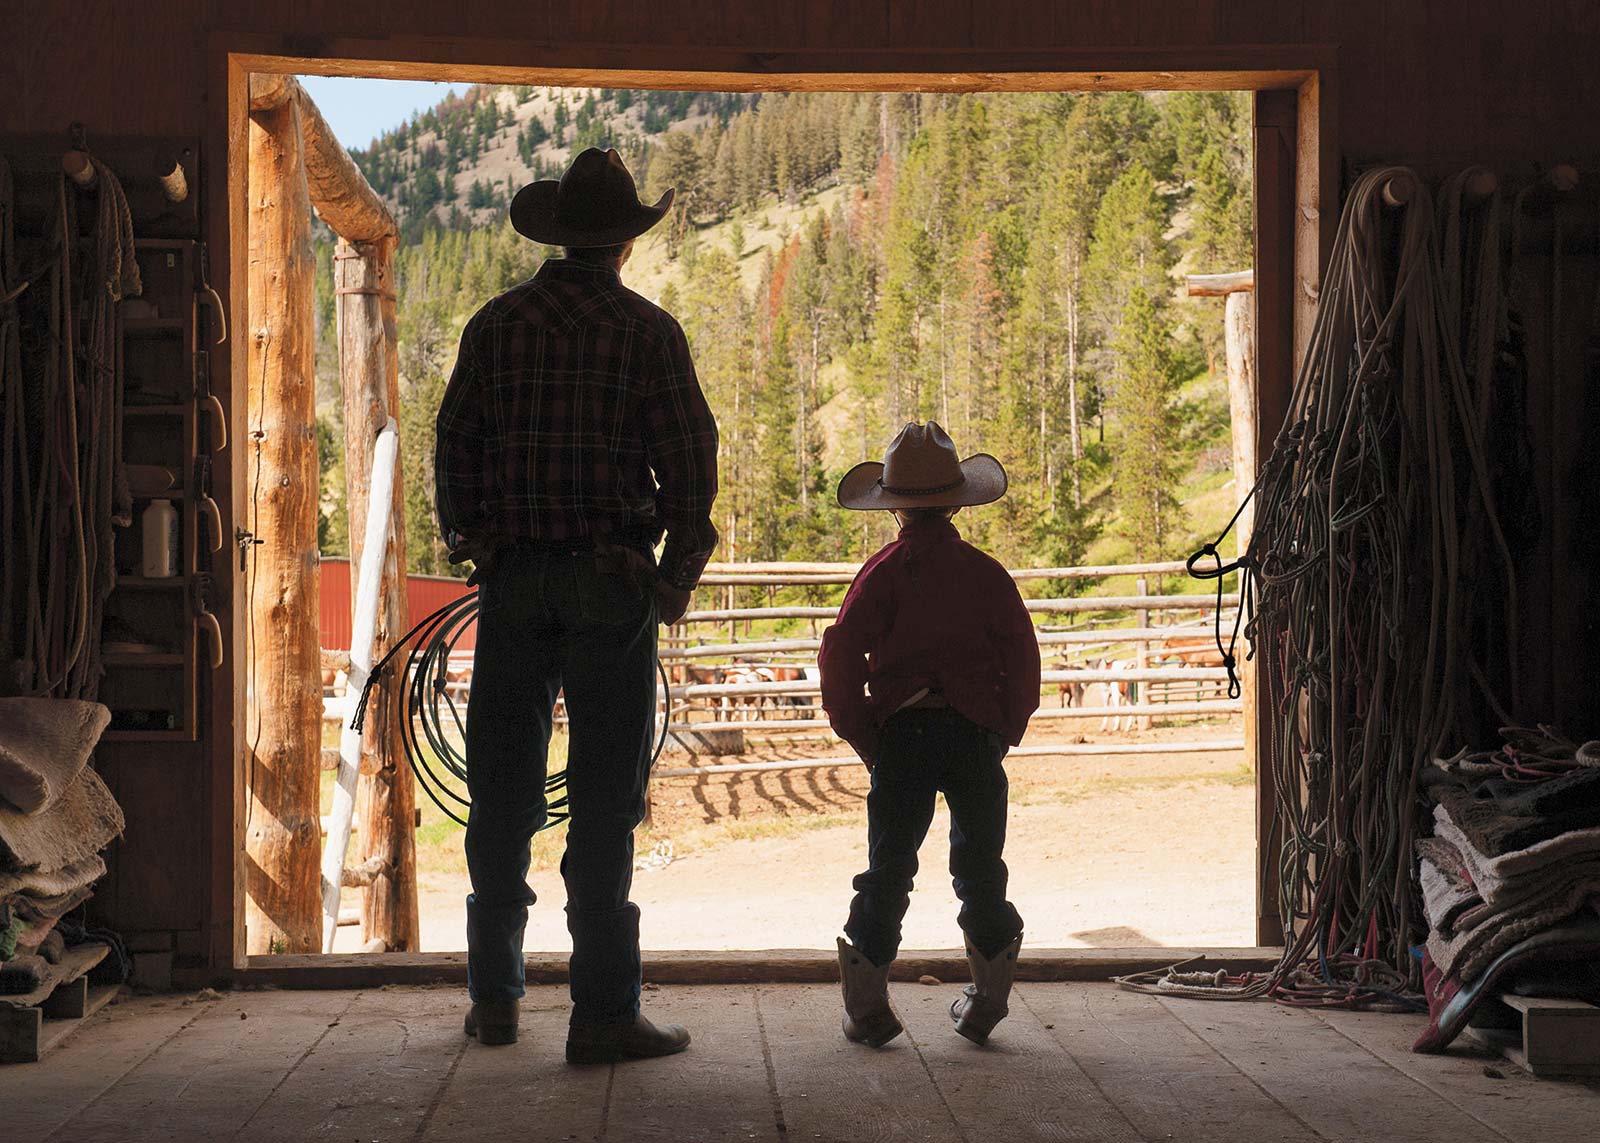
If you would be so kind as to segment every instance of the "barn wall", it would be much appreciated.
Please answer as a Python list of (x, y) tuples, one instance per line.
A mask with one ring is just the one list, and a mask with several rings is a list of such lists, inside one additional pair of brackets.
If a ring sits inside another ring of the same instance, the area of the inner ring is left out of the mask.
[[(248, 41), (249, 50), (303, 56), (383, 54), (400, 38), (449, 61), (761, 71), (983, 70), (986, 53), (1002, 52), (1059, 53), (1063, 69), (1100, 49), (1167, 50), (1167, 67), (1183, 68), (1185, 54), (1240, 48), (1241, 67), (1264, 66), (1251, 45), (1331, 45), (1337, 69), (1331, 97), (1341, 158), (1351, 165), (1398, 160), (1437, 174), (1471, 160), (1513, 171), (1569, 160), (1600, 181), (1593, 108), (1600, 106), (1600, 77), (1591, 59), (1600, 38), (1600, 6), (1585, 0), (1528, 0), (1513, 6), (1477, 0), (965, 0), (793, 0), (760, 5), (744, 0), (449, 0), (347, 0), (343, 2), (216, 0), (12, 0), (0, 41), (0, 133), (62, 134), (71, 122), (85, 123), (91, 140), (120, 135), (201, 137), (206, 147), (202, 175), (213, 235), (212, 280), (225, 291), (229, 282), (222, 128), (228, 93), (215, 45)], [(168, 932), (180, 965), (225, 967), (236, 951), (231, 925), (231, 762), (243, 705), (218, 674), (209, 741), (186, 748), (114, 752), (101, 762), (129, 813), (129, 833), (107, 896), (108, 920), (126, 929)], [(1558, 569), (1527, 585), (1550, 642), (1539, 690), (1560, 699), (1547, 712), (1587, 717), (1594, 702), (1588, 683), (1559, 685), (1552, 663), (1590, 663), (1600, 640), (1586, 639), (1581, 624), (1552, 622), (1561, 613)], [(1559, 411), (1585, 395), (1569, 380), (1535, 394), (1536, 446), (1559, 458), (1578, 446), (1562, 438)], [(242, 489), (236, 449), (222, 460), (218, 486)], [(1548, 506), (1560, 533), (1579, 518), (1571, 500)], [(230, 550), (216, 566), (225, 607)], [(195, 894), (197, 866), (208, 871), (211, 893)], [(213, 386), (227, 400), (227, 377)]]
[(593, 0), (580, 4), (500, 0), (317, 3), (290, 0), (268, 5), (216, 0), (149, 0), (145, 2), (21, 0), (7, 17), (7, 46), (0, 49), (0, 130), (53, 130), (79, 119), (104, 132), (195, 133), (203, 128), (207, 102), (222, 96), (209, 88), (205, 49), (212, 31), (249, 31), (273, 36), (285, 53), (318, 55), (334, 40), (382, 40), (394, 36), (591, 46), (617, 60), (631, 47), (732, 48), (759, 54), (849, 52), (834, 70), (873, 69), (873, 53), (950, 50), (953, 70), (972, 67), (969, 51), (1155, 47), (1175, 48), (1316, 43), (1339, 45), (1339, 115), (1344, 154), (1357, 158), (1452, 160), (1473, 157), (1543, 160), (1596, 150), (1591, 109), (1600, 93), (1591, 53), (1600, 39), (1600, 8), (1583, 0), (1532, 0), (1510, 7), (1481, 0), (1193, 0), (1180, 4), (1157, 0), (826, 0), (759, 5), (732, 0)]

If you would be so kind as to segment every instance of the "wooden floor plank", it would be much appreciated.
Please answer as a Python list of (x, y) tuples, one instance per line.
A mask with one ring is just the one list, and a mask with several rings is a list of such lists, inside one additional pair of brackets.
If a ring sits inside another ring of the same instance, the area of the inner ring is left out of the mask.
[(1065, 986), (1024, 984), (1017, 988), (1023, 1005), (1038, 1016), (1108, 1100), (1118, 1108), (1147, 1140), (1183, 1139), (1192, 1143), (1236, 1143), (1241, 1140), (1271, 1140), (1283, 1143), (1308, 1143), (1318, 1137), (1168, 1012), (1155, 997), (1122, 990), (1108, 983)]
[(376, 1143), (411, 1139), (439, 1090), (463, 1038), (461, 1019), (467, 1003), (462, 989), (397, 988), (361, 992), (310, 1052), (258, 1108), (236, 1137), (245, 1143), (282, 1143), (286, 1140), (361, 1140)]
[[(522, 1002), (518, 1041), (513, 1045), (486, 1047), (462, 1037), (463, 1047), (429, 1117), (425, 1119), (418, 1138), (446, 1143), (527, 1143), (531, 1140), (588, 1143), (601, 1139), (613, 1071), (607, 1067), (571, 1068), (563, 1061), (569, 1006), (565, 986), (531, 986)], [(465, 1013), (466, 994), (463, 989), (460, 995)]]
[(754, 989), (734, 986), (682, 986), (645, 993), (645, 1013), (660, 1023), (684, 1023), (694, 1039), (687, 1052), (656, 1060), (632, 1061), (621, 1067), (613, 1087), (605, 1135), (606, 1141), (662, 1140), (684, 1143), (741, 1140), (780, 1141), (774, 1102), (770, 1094)]
[(957, 1034), (949, 1014), (950, 1003), (961, 993), (957, 985), (939, 987), (909, 986), (895, 991), (897, 1007), (948, 1107), (969, 1138), (1026, 1141), (1082, 1140), (1109, 1143), (1136, 1143), (1141, 1138), (1130, 1121), (1097, 1090), (1094, 1084), (1029, 1007), (1013, 997), (1010, 1015), (997, 1027), (988, 1044), (980, 1048)]
[(205, 1003), (196, 1004), (191, 998), (167, 997), (125, 998), (97, 1014), (71, 1039), (38, 1063), (0, 1067), (0, 1108), (4, 1108), (5, 1138), (20, 1143), (42, 1140), (106, 1092), (182, 1028), (205, 1012)]
[[(787, 1139), (828, 1143), (948, 1143), (967, 1139), (941, 1098), (913, 1045), (904, 1035), (879, 1050), (847, 1042), (840, 1031), (841, 999), (838, 985), (763, 986), (757, 989)], [(894, 995), (921, 985), (896, 985)]]
[[(127, 1074), (117, 1084), (54, 1132), (50, 1138), (86, 1143), (129, 1139), (132, 1124), (140, 1140), (184, 1140), (231, 1138), (355, 998), (354, 993), (264, 992), (226, 995)], [(88, 1048), (98, 1040), (86, 1034), (80, 1043)]]
[(1543, 1081), (1501, 1060), (1498, 1056), (1460, 1041), (1447, 1055), (1418, 1055), (1409, 1048), (1426, 1023), (1425, 1017), (1329, 1010), (1318, 1014), (1323, 1021), (1391, 1067), (1414, 1080), (1465, 1113), (1517, 1143), (1537, 1143), (1573, 1137), (1575, 1124), (1600, 1124), (1600, 1081)]
[(1282, 1105), (1327, 1140), (1397, 1143), (1504, 1143), (1505, 1138), (1356, 1045), (1310, 1013), (1266, 1002), (1233, 1002), (1161, 998), (1164, 1007)]
[(634, 1140), (877, 1143), (890, 1140), (978, 1143), (1071, 1139), (1252, 1143), (1333, 1140), (1432, 1143), (1522, 1143), (1589, 1138), (1600, 1119), (1600, 1083), (1544, 1082), (1465, 1050), (1442, 1058), (1412, 1055), (1416, 1018), (1149, 997), (1103, 985), (1026, 983), (1014, 992), (1013, 1012), (983, 1050), (955, 1036), (945, 1011), (956, 987), (891, 986), (909, 1033), (879, 1051), (847, 1043), (840, 1033), (837, 985), (668, 987), (646, 994), (650, 1015), (690, 1025), (696, 1044), (681, 1056), (609, 1067), (571, 1069), (562, 1060), (568, 1005), (563, 986), (536, 986), (525, 999), (519, 1044), (485, 1049), (460, 1033), (466, 993), (457, 989), (234, 993), (213, 1000), (141, 998), (114, 1005), (40, 1063), (0, 1068), (0, 1139), (9, 1142), (121, 1140), (391, 1140), (622, 1143)]

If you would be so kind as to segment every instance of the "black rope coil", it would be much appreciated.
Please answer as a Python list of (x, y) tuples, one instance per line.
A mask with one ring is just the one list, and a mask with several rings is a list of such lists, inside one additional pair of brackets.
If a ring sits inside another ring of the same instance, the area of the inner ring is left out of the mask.
[[(450, 819), (464, 826), (471, 799), (463, 793), (469, 761), (464, 749), (466, 716), (449, 692), (448, 668), (452, 650), (477, 620), (479, 597), (475, 591), (443, 606), (424, 618), (396, 643), (372, 669), (353, 714), (351, 729), (361, 731), (374, 686), (393, 671), (396, 660), (408, 646), (412, 648), (404, 663), (398, 692), (404, 695), (405, 707), (401, 724), (402, 748), (417, 780), (432, 802)], [(548, 772), (545, 781), (547, 812), (542, 831), (568, 820), (565, 768)], [(651, 765), (660, 758), (666, 742), (670, 708), (670, 682), (658, 658), (657, 675), (662, 701)]]

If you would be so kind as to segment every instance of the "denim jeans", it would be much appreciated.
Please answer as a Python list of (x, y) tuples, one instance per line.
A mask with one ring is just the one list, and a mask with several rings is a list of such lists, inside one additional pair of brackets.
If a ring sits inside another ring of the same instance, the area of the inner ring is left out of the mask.
[(483, 577), (466, 733), (467, 781), (471, 802), (465, 845), (472, 890), (467, 899), (469, 991), (475, 1001), (522, 997), (524, 990), (523, 935), (534, 893), (526, 881), (532, 836), (548, 820), (545, 781), (556, 697), (564, 689), (570, 736), (566, 786), (570, 818), (561, 872), (567, 889), (567, 922), (573, 945), (570, 967), (573, 1024), (629, 1021), (638, 1013), (640, 992), (639, 911), (629, 899), (634, 859), (634, 830), (642, 819), (654, 736), (657, 614), (653, 591), (645, 576), (597, 563), (596, 554), (523, 544), (497, 553)]
[(1002, 857), (1005, 840), (1008, 784), (1002, 762), (1007, 748), (998, 735), (981, 728), (951, 708), (905, 710), (891, 717), (883, 728), (868, 799), (869, 869), (854, 879), (855, 894), (844, 931), (853, 944), (876, 965), (889, 964), (898, 954), (903, 919), (918, 866), (917, 853), (931, 823), (937, 793), (944, 793), (951, 816), (950, 869), (956, 894), (962, 903), (957, 923), (985, 957), (991, 957), (1022, 933), (1023, 921), (1006, 897), (1008, 872)]

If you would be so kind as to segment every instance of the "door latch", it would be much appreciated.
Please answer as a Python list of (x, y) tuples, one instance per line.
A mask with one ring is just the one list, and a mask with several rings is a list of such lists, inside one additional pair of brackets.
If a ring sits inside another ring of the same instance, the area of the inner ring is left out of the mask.
[(258, 538), (250, 531), (241, 527), (235, 527), (235, 541), (239, 549), (240, 561), (240, 572), (247, 571), (247, 557), (251, 547), (262, 545), (264, 541)]

